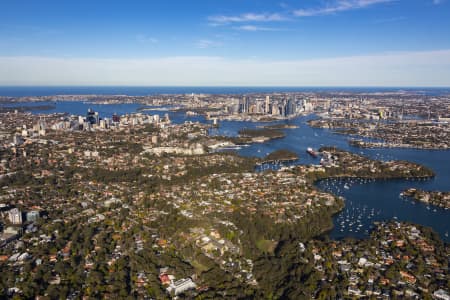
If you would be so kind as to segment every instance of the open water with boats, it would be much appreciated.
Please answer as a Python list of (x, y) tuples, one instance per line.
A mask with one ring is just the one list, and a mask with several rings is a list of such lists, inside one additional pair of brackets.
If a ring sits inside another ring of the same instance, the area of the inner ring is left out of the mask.
[[(422, 164), (433, 169), (436, 174), (435, 178), (427, 180), (364, 180), (356, 179), (342, 180), (330, 179), (317, 183), (318, 188), (345, 197), (345, 208), (334, 217), (334, 228), (330, 233), (330, 237), (338, 239), (346, 237), (362, 238), (367, 236), (373, 226), (373, 222), (389, 220), (407, 221), (431, 227), (447, 242), (450, 242), (449, 234), (450, 228), (450, 210), (430, 206), (399, 196), (400, 192), (407, 188), (414, 187), (427, 190), (450, 191), (450, 150), (381, 149), (362, 149), (353, 147), (348, 144), (349, 136), (336, 134), (329, 130), (308, 127), (307, 121), (315, 116), (311, 115), (300, 117), (286, 121), (279, 121), (271, 124), (289, 124), (297, 127), (283, 130), (286, 134), (284, 138), (272, 140), (261, 144), (254, 144), (236, 149), (240, 155), (263, 157), (273, 151), (280, 149), (286, 149), (296, 152), (301, 158), (295, 163), (304, 164), (318, 164), (320, 159), (312, 157), (306, 153), (306, 149), (310, 147), (317, 149), (323, 146), (332, 146), (380, 160), (407, 160)], [(45, 113), (64, 112), (77, 115), (84, 115), (89, 107), (98, 112), (101, 117), (109, 117), (113, 114), (123, 114), (137, 112), (141, 106), (137, 104), (93, 104), (82, 102), (68, 101), (58, 102), (35, 102), (17, 103), (7, 106), (30, 106), (51, 105), (51, 108), (43, 110), (32, 110), (34, 114)], [(240, 129), (261, 127), (270, 123), (254, 122), (222, 121), (218, 129), (211, 129), (211, 134), (235, 136)], [(187, 117), (184, 112), (172, 112), (167, 108), (156, 108), (150, 111), (143, 111), (143, 113), (165, 115), (167, 112), (174, 123), (181, 123), (187, 121), (207, 122), (203, 116)], [(274, 164), (260, 166), (260, 170), (281, 167)], [(0, 88), (0, 95), (5, 93)], [(238, 89), (236, 93), (243, 92)], [(25, 92), (32, 94), (29, 90)]]

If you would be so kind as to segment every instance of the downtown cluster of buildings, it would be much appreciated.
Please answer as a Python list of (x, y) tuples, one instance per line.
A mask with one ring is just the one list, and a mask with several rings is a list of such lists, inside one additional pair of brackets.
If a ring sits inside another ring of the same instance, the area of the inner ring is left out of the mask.
[[(117, 130), (125, 130), (129, 128), (146, 126), (148, 125), (163, 128), (171, 123), (168, 113), (162, 118), (157, 114), (153, 115), (141, 114), (141, 113), (119, 116), (115, 114), (110, 118), (101, 118), (98, 112), (89, 109), (85, 116), (77, 116), (73, 115), (69, 116), (58, 113), (46, 116), (37, 117), (28, 113), (8, 113), (2, 123), (5, 128), (14, 129), (12, 122), (18, 118), (23, 118), (24, 123), (22, 126), (16, 127), (9, 146), (5, 144), (6, 147), (13, 146), (19, 146), (28, 141), (29, 142), (36, 140), (47, 144), (49, 140), (43, 139), (47, 134), (56, 132), (71, 131), (94, 131)], [(0, 132), (0, 141), (7, 142), (10, 138), (10, 134), (6, 132)], [(157, 142), (157, 137), (155, 137), (153, 142)]]
[(119, 116), (115, 114), (110, 118), (100, 118), (99, 113), (89, 109), (86, 116), (72, 116), (54, 124), (50, 127), (54, 130), (85, 130), (89, 131), (94, 130), (100, 130), (113, 129), (122, 126), (132, 126), (150, 124), (158, 125), (166, 124), (170, 124), (170, 119), (167, 113), (163, 119), (157, 114), (153, 115), (141, 114), (136, 114)]
[(267, 95), (264, 97), (245, 96), (240, 99), (233, 99), (229, 105), (225, 106), (225, 113), (232, 114), (258, 115), (262, 115), (285, 118), (290, 118), (295, 116), (302, 112), (313, 111), (313, 104), (305, 99), (299, 100), (294, 96), (277, 97), (275, 99), (273, 95)]

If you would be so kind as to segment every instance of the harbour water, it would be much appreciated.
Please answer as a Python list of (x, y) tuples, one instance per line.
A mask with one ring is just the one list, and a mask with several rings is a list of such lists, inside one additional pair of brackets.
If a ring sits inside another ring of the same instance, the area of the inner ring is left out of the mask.
[[(336, 134), (329, 130), (309, 127), (306, 122), (316, 116), (304, 116), (283, 123), (299, 126), (294, 129), (282, 129), (286, 134), (285, 138), (273, 140), (263, 144), (253, 144), (238, 151), (241, 155), (262, 157), (273, 151), (280, 149), (287, 149), (295, 152), (301, 157), (297, 163), (304, 164), (318, 164), (320, 158), (314, 158), (306, 153), (307, 146), (317, 149), (323, 146), (333, 146), (375, 159), (384, 160), (406, 160), (422, 164), (433, 169), (436, 174), (436, 178), (425, 180), (388, 180), (372, 181), (350, 180), (325, 180), (318, 183), (318, 188), (345, 197), (345, 209), (334, 217), (334, 228), (330, 234), (332, 238), (354, 237), (359, 238), (366, 236), (372, 227), (374, 221), (381, 221), (394, 219), (416, 223), (431, 227), (446, 241), (450, 242), (449, 238), (445, 235), (450, 229), (450, 210), (434, 207), (430, 207), (410, 199), (400, 199), (399, 195), (402, 190), (413, 187), (429, 190), (450, 191), (450, 150), (382, 149), (364, 149), (352, 147), (348, 143), (349, 136)], [(244, 122), (222, 122), (217, 134), (236, 135), (238, 130), (242, 127), (254, 127), (261, 126), (261, 123)]]
[[(450, 191), (450, 151), (402, 149), (362, 149), (353, 147), (348, 144), (348, 136), (336, 134), (329, 130), (309, 127), (306, 122), (316, 116), (304, 116), (292, 120), (276, 122), (284, 124), (296, 125), (297, 128), (282, 130), (287, 134), (284, 138), (272, 140), (262, 144), (255, 144), (239, 149), (238, 153), (245, 156), (254, 156), (263, 157), (273, 151), (280, 149), (287, 149), (295, 152), (301, 157), (297, 163), (306, 164), (319, 164), (319, 158), (314, 158), (306, 153), (307, 146), (317, 149), (323, 146), (335, 146), (344, 150), (365, 155), (374, 159), (387, 160), (408, 160), (425, 165), (433, 169), (436, 174), (435, 178), (423, 181), (401, 180), (378, 181), (342, 180), (325, 180), (318, 183), (318, 188), (345, 197), (345, 209), (334, 217), (335, 228), (329, 233), (332, 238), (354, 237), (359, 238), (367, 236), (374, 222), (393, 219), (416, 223), (431, 227), (438, 232), (443, 240), (450, 242), (450, 238), (444, 234), (450, 231), (450, 210), (427, 206), (409, 199), (399, 199), (400, 192), (406, 188), (415, 187), (427, 190)], [(102, 105), (68, 101), (62, 102), (19, 103), (16, 105), (52, 105), (53, 108), (46, 110), (32, 110), (35, 114), (42, 113), (65, 112), (71, 114), (84, 115), (89, 107), (98, 111), (101, 117), (109, 117), (114, 113), (123, 114), (136, 112), (141, 106), (137, 104), (122, 104)], [(211, 134), (235, 136), (241, 128), (254, 128), (269, 124), (258, 122), (221, 121), (219, 128), (211, 130)], [(156, 109), (142, 113), (163, 115), (167, 112), (174, 123), (181, 123), (187, 120), (194, 121), (206, 122), (203, 116), (187, 117), (184, 112), (171, 112), (164, 109)]]

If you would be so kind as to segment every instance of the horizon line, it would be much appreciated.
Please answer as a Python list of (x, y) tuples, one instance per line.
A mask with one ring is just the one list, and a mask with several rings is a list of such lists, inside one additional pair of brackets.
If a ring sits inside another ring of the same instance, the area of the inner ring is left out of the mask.
[(232, 85), (124, 85), (119, 84), (115, 85), (0, 85), (0, 88), (59, 88), (66, 87), (70, 88), (72, 87), (89, 88), (102, 87), (106, 88), (110, 87), (137, 88), (148, 88), (171, 87), (190, 88), (188, 87), (197, 88), (246, 88), (244, 87), (251, 88), (450, 88), (450, 86), (432, 85), (407, 85), (403, 86), (399, 85), (238, 85), (240, 84)]

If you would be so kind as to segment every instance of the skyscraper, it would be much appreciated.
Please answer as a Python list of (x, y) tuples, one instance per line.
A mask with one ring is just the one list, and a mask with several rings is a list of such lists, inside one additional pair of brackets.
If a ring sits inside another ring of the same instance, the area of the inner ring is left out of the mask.
[(249, 97), (245, 96), (244, 96), (240, 102), (239, 107), (239, 112), (242, 113), (249, 113), (250, 105)]
[(247, 97), (244, 97), (244, 111), (245, 113), (249, 113), (250, 105), (249, 97), (245, 96)]
[(96, 112), (89, 108), (86, 117), (86, 121), (91, 124), (98, 124), (99, 122), (99, 117), (98, 112)]
[(270, 97), (271, 96), (267, 95), (265, 101), (265, 113), (268, 114), (270, 113)]
[(291, 99), (288, 99), (286, 106), (286, 112), (285, 116), (290, 116), (295, 114), (296, 112), (296, 108), (295, 101)]

